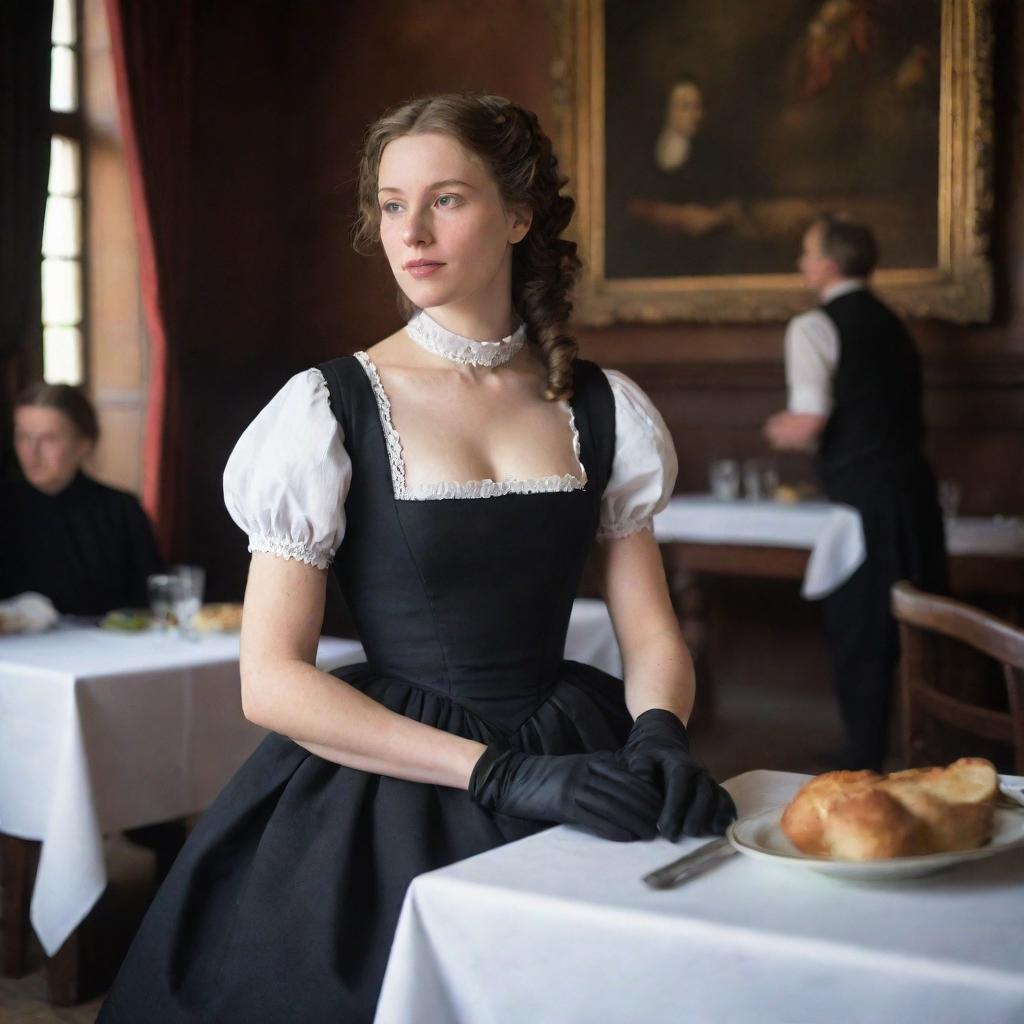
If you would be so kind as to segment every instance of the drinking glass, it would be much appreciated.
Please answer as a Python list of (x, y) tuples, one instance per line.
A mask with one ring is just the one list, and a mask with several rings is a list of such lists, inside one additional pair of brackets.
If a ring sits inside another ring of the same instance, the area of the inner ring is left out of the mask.
[(172, 577), (175, 582), (173, 586), (174, 602), (174, 611), (178, 621), (179, 633), (185, 639), (194, 640), (199, 637), (191, 622), (202, 605), (205, 581), (205, 572), (202, 567), (189, 565), (177, 565), (172, 568)]
[(168, 574), (155, 574), (147, 576), (147, 589), (151, 614), (154, 628), (163, 633), (169, 632), (171, 625), (170, 616), (174, 606), (175, 592), (175, 578)]
[(952, 480), (943, 480), (939, 482), (938, 495), (944, 519), (948, 522), (955, 520), (958, 515), (961, 496), (961, 489), (959, 484)]
[(744, 461), (742, 467), (742, 479), (744, 496), (748, 500), (753, 501), (770, 500), (774, 498), (776, 490), (779, 485), (779, 473), (774, 460), (759, 458), (751, 458)]
[(761, 460), (755, 459), (744, 460), (742, 476), (744, 497), (751, 501), (758, 501), (765, 497), (763, 491), (762, 464)]
[(738, 462), (733, 459), (720, 459), (711, 462), (709, 468), (709, 481), (711, 493), (716, 499), (729, 501), (736, 500), (739, 495), (740, 474)]

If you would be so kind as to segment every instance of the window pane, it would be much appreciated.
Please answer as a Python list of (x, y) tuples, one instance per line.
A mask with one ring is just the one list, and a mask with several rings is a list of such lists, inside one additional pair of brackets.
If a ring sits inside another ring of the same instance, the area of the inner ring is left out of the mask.
[(44, 377), (47, 383), (65, 383), (79, 386), (83, 380), (83, 349), (81, 332), (75, 327), (45, 327), (43, 333), (43, 349)]
[(81, 255), (81, 234), (80, 201), (76, 198), (50, 196), (47, 201), (45, 214), (42, 250), (44, 256), (77, 257)]
[(52, 58), (50, 92), (50, 105), (52, 110), (62, 112), (74, 112), (78, 107), (75, 52), (66, 46), (53, 46), (52, 51)]
[(58, 44), (74, 45), (77, 40), (75, 10), (74, 0), (55, 0), (53, 10), (52, 33), (51, 39), (53, 43)]
[(76, 195), (81, 189), (80, 154), (79, 143), (75, 140), (60, 136), (52, 136), (51, 141), (51, 152), (48, 190), (51, 194), (62, 195)]
[(74, 325), (80, 323), (82, 307), (81, 276), (80, 264), (76, 261), (71, 260), (47, 258), (42, 261), (42, 320), (45, 325)]

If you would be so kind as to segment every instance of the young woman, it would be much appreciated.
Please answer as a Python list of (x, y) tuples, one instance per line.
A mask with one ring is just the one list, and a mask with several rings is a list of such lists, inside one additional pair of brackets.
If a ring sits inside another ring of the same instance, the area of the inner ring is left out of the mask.
[[(574, 245), (560, 238), (573, 210), (549, 143), (532, 114), (498, 97), (459, 94), (424, 98), (392, 111), (369, 129), (360, 175), (359, 244), (379, 238), (411, 314), (404, 328), (368, 349), (300, 374), (288, 382), (242, 436), (225, 470), (226, 501), (253, 551), (242, 633), (243, 704), (247, 717), (273, 731), (198, 825), (143, 925), (100, 1019), (106, 1021), (370, 1021), (402, 900), (413, 876), (558, 823), (576, 824), (616, 840), (722, 831), (735, 812), (729, 799), (688, 752), (684, 725), (694, 697), (692, 668), (671, 607), (649, 520), (671, 493), (676, 467), (671, 441), (659, 414), (632, 381), (579, 360), (567, 330), (568, 290), (579, 268)], [(600, 536), (604, 585), (625, 660), (625, 686), (592, 667), (562, 660), (573, 596), (595, 535)], [(331, 560), (360, 629), (369, 662), (329, 675), (313, 666)]]
[(98, 482), (82, 470), (100, 435), (95, 410), (81, 391), (68, 385), (39, 383), (28, 388), (16, 399), (14, 414), (14, 446), (23, 479), (0, 485), (3, 529), (0, 533), (0, 599), (31, 590), (47, 595), (61, 614), (98, 616), (118, 607), (145, 607), (148, 603), (146, 576), (162, 571), (162, 561), (147, 517), (135, 496)]

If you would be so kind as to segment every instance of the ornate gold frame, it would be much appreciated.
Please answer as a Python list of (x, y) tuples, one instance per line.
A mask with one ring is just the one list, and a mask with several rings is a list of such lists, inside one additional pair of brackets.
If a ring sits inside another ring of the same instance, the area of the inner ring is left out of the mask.
[[(750, 275), (609, 280), (604, 277), (604, 167), (600, 155), (604, 149), (604, 0), (550, 0), (560, 55), (554, 65), (554, 102), (560, 153), (571, 179), (570, 188), (578, 203), (574, 232), (586, 267), (576, 297), (576, 318), (582, 323), (712, 321), (779, 321), (807, 308), (807, 294), (797, 274)], [(993, 302), (992, 271), (987, 255), (993, 204), (991, 75), (993, 46), (990, 0), (942, 0), (938, 231), (939, 251), (935, 268), (884, 270), (875, 274), (876, 289), (899, 310), (911, 317), (932, 317), (958, 322), (984, 322), (991, 318)]]

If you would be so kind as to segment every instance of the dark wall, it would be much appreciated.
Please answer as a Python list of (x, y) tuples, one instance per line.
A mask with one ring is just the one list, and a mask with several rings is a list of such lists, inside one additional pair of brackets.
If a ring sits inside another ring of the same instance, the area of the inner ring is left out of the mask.
[[(472, 87), (506, 94), (550, 120), (553, 47), (548, 0), (480, 4), (471, 0), (390, 0), (386, 3), (221, 1), (199, 6), (197, 33), (193, 312), (185, 384), (192, 399), (188, 459), (188, 506), (180, 553), (208, 565), (214, 596), (238, 596), (247, 560), (243, 539), (223, 511), (219, 478), (230, 446), (249, 420), (291, 372), (370, 344), (399, 325), (393, 289), (383, 258), (357, 257), (348, 245), (359, 144), (363, 127), (388, 105), (423, 92)], [(1020, 126), (1024, 92), (1024, 5), (996, 0), (995, 136), (997, 141), (996, 210), (993, 250), (998, 293), (995, 321), (981, 328), (922, 321), (912, 325), (925, 357), (931, 453), (940, 476), (960, 480), (964, 512), (1024, 512), (1024, 323), (1024, 137)], [(579, 330), (584, 355), (632, 374), (646, 387), (669, 421), (681, 456), (680, 489), (702, 488), (709, 457), (763, 454), (760, 425), (784, 400), (782, 325), (638, 325)], [(788, 458), (781, 469), (794, 480), (810, 475), (803, 459)]]

